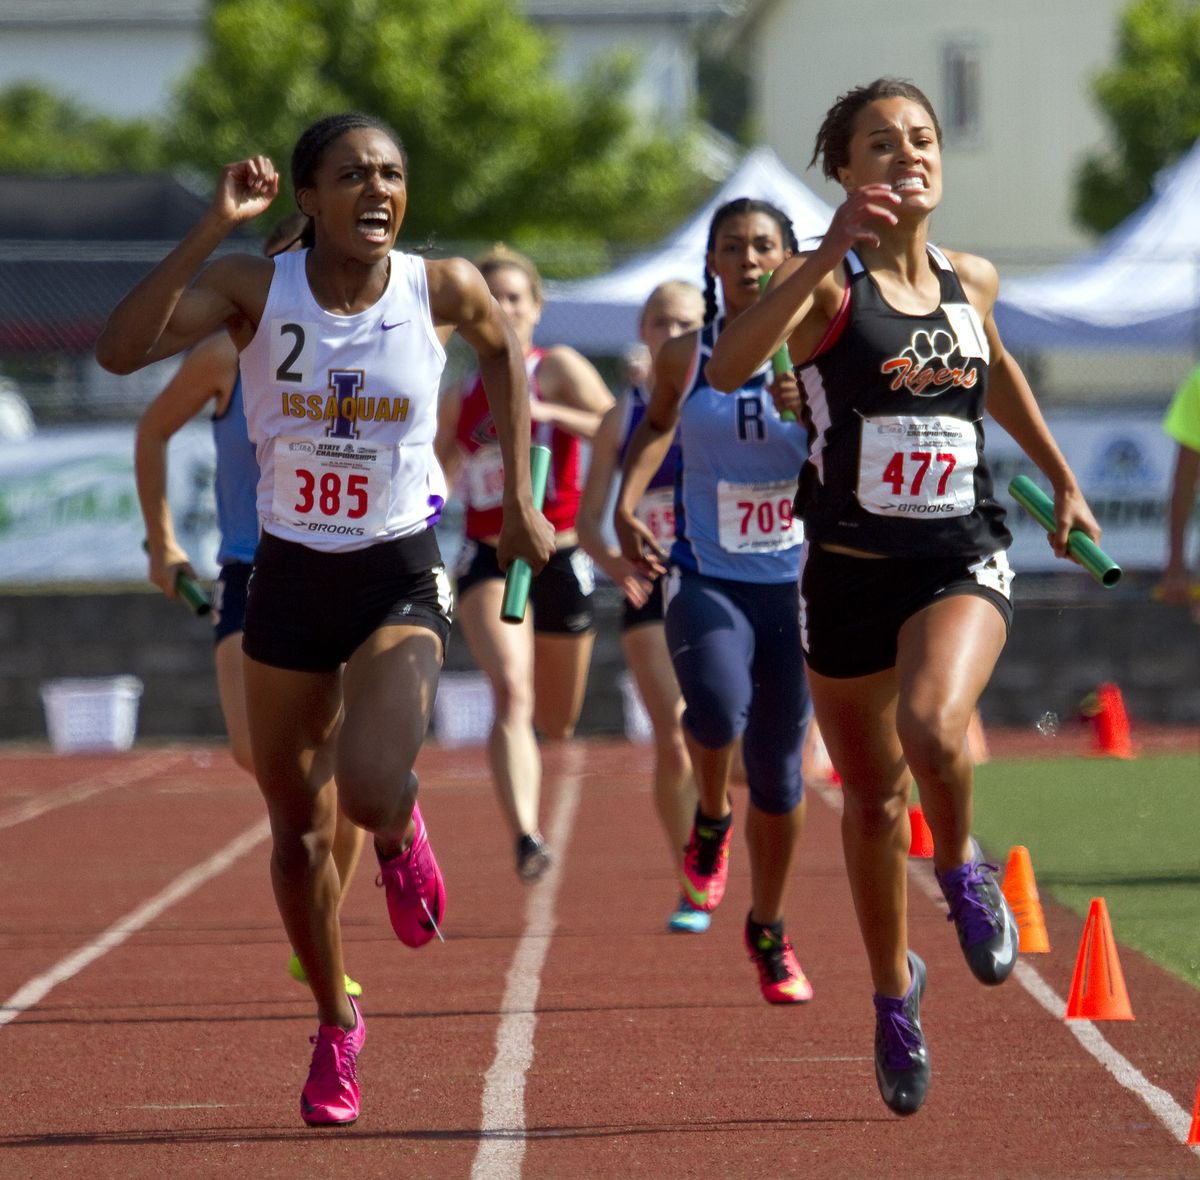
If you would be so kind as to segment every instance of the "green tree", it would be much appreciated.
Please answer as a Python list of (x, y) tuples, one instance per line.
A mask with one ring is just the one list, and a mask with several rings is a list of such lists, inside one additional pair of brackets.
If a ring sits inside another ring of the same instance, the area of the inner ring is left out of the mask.
[(118, 171), (141, 172), (161, 167), (164, 161), (163, 147), (158, 129), (148, 121), (124, 121), (88, 113), (75, 103), (24, 82), (0, 91), (0, 171), (41, 174), (89, 174)]
[(582, 87), (569, 88), (551, 76), (553, 44), (519, 14), (511, 0), (236, 0), (215, 0), (211, 9), (206, 57), (183, 85), (170, 137), (176, 160), (210, 171), (253, 152), (269, 154), (285, 175), (292, 145), (305, 124), (336, 110), (365, 110), (392, 124), (403, 139), (410, 161), (410, 205), (404, 239), (420, 240), (430, 235), (457, 240), (501, 238), (546, 256), (537, 246), (655, 238), (690, 206), (703, 182), (689, 168), (687, 141), (640, 125), (625, 105), (631, 62), (617, 59), (600, 64)]
[(1075, 215), (1081, 225), (1105, 233), (1139, 207), (1150, 196), (1154, 174), (1189, 149), (1200, 135), (1200, 4), (1195, 0), (1135, 0), (1121, 16), (1116, 62), (1094, 80), (1093, 91), (1112, 128), (1114, 141), (1110, 151), (1089, 156), (1080, 169), (1076, 184)]

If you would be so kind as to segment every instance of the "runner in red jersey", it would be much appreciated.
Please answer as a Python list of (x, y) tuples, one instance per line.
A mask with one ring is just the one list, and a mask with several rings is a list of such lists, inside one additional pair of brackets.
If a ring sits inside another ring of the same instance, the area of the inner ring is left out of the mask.
[(496, 713), (488, 744), (489, 760), (499, 799), (516, 845), (516, 868), (523, 881), (536, 881), (551, 864), (539, 830), (541, 767), (537, 739), (561, 741), (572, 736), (582, 704), (594, 637), (592, 599), (594, 584), (591, 560), (579, 545), (574, 523), (580, 497), (582, 444), (591, 439), (614, 399), (589, 361), (569, 347), (534, 348), (533, 337), (543, 303), (540, 275), (529, 259), (500, 245), (476, 263), (523, 345), (530, 388), (533, 441), (550, 447), (552, 459), (543, 511), (556, 530), (556, 552), (531, 590), (531, 618), (516, 627), (499, 619), (504, 580), (494, 549), (502, 521), (503, 474), (492, 419), (476, 376), (442, 395), (436, 450), (448, 477), (466, 503), (465, 541), (456, 566), (457, 613), (473, 657), (490, 681)]

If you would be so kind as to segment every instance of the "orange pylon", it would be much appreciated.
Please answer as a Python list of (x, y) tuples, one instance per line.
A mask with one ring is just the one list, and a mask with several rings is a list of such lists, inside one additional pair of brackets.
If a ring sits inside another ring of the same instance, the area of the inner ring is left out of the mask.
[(1188, 1146), (1200, 1146), (1200, 1083), (1198, 1083), (1191, 1124), (1188, 1136), (1186, 1142)]
[(1105, 901), (1101, 898), (1093, 898), (1079, 947), (1064, 1019), (1115, 1020), (1134, 1020)]
[(934, 854), (934, 843), (932, 834), (922, 808), (919, 804), (912, 804), (908, 809), (911, 831), (911, 836), (909, 854), (910, 858), (931, 859)]
[(1136, 756), (1130, 733), (1129, 721), (1120, 689), (1115, 683), (1107, 682), (1099, 685), (1095, 694), (1089, 694), (1083, 711), (1093, 719), (1093, 755), (1131, 759)]
[(1025, 846), (1018, 845), (1011, 849), (1005, 871), (1002, 890), (1017, 920), (1019, 932), (1019, 949), (1022, 954), (1050, 952), (1050, 947), (1043, 911), (1032, 868), (1030, 854)]

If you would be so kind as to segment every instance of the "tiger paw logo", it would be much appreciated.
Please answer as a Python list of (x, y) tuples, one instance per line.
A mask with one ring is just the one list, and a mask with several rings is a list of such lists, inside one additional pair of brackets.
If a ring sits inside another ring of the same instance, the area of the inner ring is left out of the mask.
[(920, 330), (914, 332), (908, 345), (895, 357), (883, 362), (880, 372), (891, 377), (890, 390), (897, 391), (904, 389), (917, 397), (935, 397), (951, 388), (972, 388), (978, 380), (978, 366), (970, 364), (960, 356), (956, 339), (951, 332), (941, 329), (932, 331)]

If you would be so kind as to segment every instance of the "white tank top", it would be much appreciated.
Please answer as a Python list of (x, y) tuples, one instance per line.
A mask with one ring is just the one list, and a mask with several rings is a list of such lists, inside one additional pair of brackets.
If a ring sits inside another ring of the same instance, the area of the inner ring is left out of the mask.
[(350, 551), (387, 539), (419, 533), (437, 522), (448, 491), (434, 452), (438, 394), (446, 354), (434, 330), (424, 260), (394, 250), (390, 255), (390, 274), (385, 292), (371, 308), (353, 315), (336, 315), (320, 307), (310, 291), (305, 270), (307, 251), (279, 254), (259, 327), (240, 358), (246, 419), (260, 469), (256, 510), (266, 532), (323, 551)]

